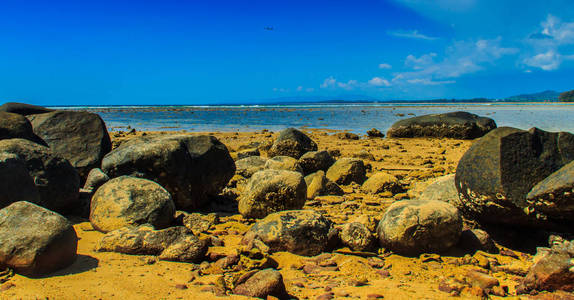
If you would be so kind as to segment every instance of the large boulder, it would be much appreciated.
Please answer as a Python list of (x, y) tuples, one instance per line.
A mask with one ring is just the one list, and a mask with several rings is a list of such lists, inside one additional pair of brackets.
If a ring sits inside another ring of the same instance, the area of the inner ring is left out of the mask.
[(14, 269), (17, 273), (31, 277), (41, 276), (66, 267), (76, 260), (78, 239), (74, 229), (69, 221), (63, 216), (31, 203), (22, 201), (12, 204), (0, 210), (0, 265)]
[(556, 133), (543, 131), (534, 127), (528, 131), (513, 128), (502, 127), (491, 132), (473, 144), (460, 160), (456, 171), (455, 182), (465, 214), (486, 223), (500, 223), (514, 225), (547, 226), (544, 215), (536, 212), (528, 202), (526, 196), (535, 185), (574, 159), (574, 135), (563, 132)]
[(326, 171), (332, 166), (335, 161), (335, 159), (330, 155), (328, 151), (311, 151), (304, 154), (299, 158), (298, 162), (302, 169), (304, 174), (306, 175), (320, 171)]
[(177, 208), (181, 210), (193, 210), (207, 203), (210, 197), (217, 196), (233, 176), (235, 172), (235, 164), (225, 145), (212, 136), (169, 135), (156, 137), (140, 137), (123, 143), (116, 149), (105, 156), (102, 163), (102, 170), (112, 178), (124, 175), (132, 175), (149, 179), (158, 183), (166, 189), (172, 196)]
[(419, 116), (401, 120), (393, 124), (387, 132), (388, 137), (404, 138), (423, 137), (455, 138), (458, 139), (472, 139), (480, 137), (492, 130), (496, 128), (496, 124), (494, 120), (466, 112), (455, 112), (440, 114), (434, 114)]
[[(24, 162), (29, 175), (32, 179), (34, 184), (40, 195), (40, 200), (34, 203), (60, 213), (66, 213), (73, 212), (77, 207), (79, 203), (78, 198), (79, 194), (80, 180), (78, 173), (70, 164), (67, 160), (52, 153), (49, 148), (24, 139), (10, 139), (6, 140), (0, 140), (0, 152), (14, 155)], [(29, 184), (24, 181), (17, 183), (27, 185)], [(20, 199), (15, 199), (11, 201), (17, 201)]]
[(0, 209), (12, 203), (18, 201), (26, 201), (34, 203), (40, 203), (40, 194), (35, 184), (33, 179), (29, 174), (24, 161), (14, 154), (0, 152)]
[(297, 172), (282, 170), (265, 170), (256, 173), (251, 177), (240, 197), (238, 207), (240, 213), (247, 218), (262, 218), (272, 213), (285, 210), (302, 209), (306, 200), (306, 185), (303, 176)]
[(0, 106), (0, 112), (5, 112), (18, 114), (23, 115), (28, 115), (39, 114), (51, 112), (54, 110), (39, 106), (22, 103), (12, 102), (8, 102)]
[(318, 171), (314, 173), (306, 176), (305, 180), (307, 187), (307, 199), (313, 199), (318, 196), (331, 195), (343, 195), (344, 193), (340, 186), (335, 183), (327, 178), (324, 171)]
[(265, 166), (268, 159), (258, 156), (251, 156), (244, 158), (240, 159), (235, 162), (236, 166), (236, 173), (246, 178), (250, 178), (254, 174), (259, 171), (265, 169)]
[(427, 186), (417, 198), (421, 200), (433, 200), (447, 202), (460, 209), (462, 206), (457, 188), (455, 182), (455, 174), (449, 174), (435, 179), (432, 183)]
[(396, 177), (391, 174), (384, 172), (377, 172), (365, 181), (361, 187), (362, 191), (369, 194), (376, 194), (387, 191), (394, 193), (399, 193), (403, 191), (403, 188), (399, 181)]
[(268, 296), (272, 296), (281, 299), (288, 299), (290, 298), (286, 290), (281, 273), (278, 271), (271, 269), (264, 269), (264, 270), (249, 272), (240, 278), (235, 284), (236, 285), (233, 290), (233, 294), (242, 295), (250, 297), (265, 299), (269, 299)]
[(366, 175), (366, 167), (361, 159), (351, 158), (341, 158), (334, 163), (328, 170), (326, 174), (327, 178), (332, 181), (338, 184), (345, 185), (351, 184), (353, 182), (361, 184), (365, 181)]
[(85, 180), (90, 170), (100, 166), (104, 155), (111, 151), (111, 141), (105, 123), (98, 114), (78, 111), (54, 111), (54, 112), (32, 115), (28, 117), (32, 124), (35, 133), (43, 139), (49, 146), (54, 153), (67, 159), (78, 171), (81, 177)]
[(20, 138), (29, 140), (37, 143), (42, 145), (46, 145), (46, 143), (34, 133), (33, 129), (31, 124), (27, 118), (18, 114), (4, 112), (0, 112), (0, 140), (7, 139)]
[(259, 239), (269, 246), (271, 252), (284, 251), (299, 255), (310, 256), (314, 256), (320, 254), (326, 249), (328, 242), (328, 236), (332, 223), (320, 213), (312, 210), (293, 210), (274, 213), (255, 223), (246, 234), (245, 239)]
[(377, 227), (377, 232), (381, 246), (401, 254), (408, 255), (416, 255), (421, 253), (434, 252), (440, 252), (448, 249), (457, 243), (462, 231), (462, 219), (458, 210), (453, 206), (447, 203), (439, 201), (406, 200), (396, 202), (389, 206), (383, 215)]
[(169, 193), (162, 187), (158, 184), (152, 181), (144, 179), (126, 176), (122, 176), (113, 179), (101, 186), (92, 197), (90, 209), (90, 222), (95, 229), (102, 232), (109, 232), (130, 225), (150, 224), (156, 228), (161, 229), (169, 226), (173, 222), (175, 211), (175, 206)]
[(373, 249), (375, 245), (376, 238), (371, 232), (364, 224), (356, 222), (352, 222), (346, 224), (342, 226), (340, 233), (340, 238), (343, 244), (348, 247), (352, 250), (357, 251), (369, 251)]
[(208, 244), (206, 240), (201, 240), (185, 227), (181, 226), (172, 227), (160, 230), (154, 230), (154, 228), (148, 225), (142, 225), (137, 227), (131, 226), (124, 227), (107, 233), (101, 240), (96, 247), (96, 251), (107, 252), (115, 252), (136, 255), (151, 255), (158, 256), (160, 260), (197, 263), (202, 261), (208, 249)]
[(266, 161), (265, 168), (265, 169), (282, 170), (294, 171), (296, 172), (303, 173), (303, 171), (300, 165), (299, 164), (297, 159), (287, 156), (276, 156)]
[(543, 217), (562, 222), (570, 221), (574, 221), (574, 161), (567, 164), (538, 183), (531, 190), (526, 196), (528, 206), (527, 210), (535, 212)]
[(312, 151), (316, 151), (317, 147), (316, 143), (304, 133), (296, 129), (292, 128), (288, 128), (280, 132), (278, 138), (277, 138), (268, 152), (269, 157), (282, 156), (289, 156), (297, 159), (307, 152)]

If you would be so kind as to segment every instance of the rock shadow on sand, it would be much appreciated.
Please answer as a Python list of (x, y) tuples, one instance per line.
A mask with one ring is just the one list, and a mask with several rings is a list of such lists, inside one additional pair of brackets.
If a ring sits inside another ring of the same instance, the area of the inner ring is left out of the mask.
[(82, 273), (92, 270), (98, 267), (100, 261), (96, 258), (88, 255), (78, 254), (76, 260), (69, 266), (65, 268), (55, 272), (38, 277), (36, 278), (45, 278), (62, 276), (71, 275)]

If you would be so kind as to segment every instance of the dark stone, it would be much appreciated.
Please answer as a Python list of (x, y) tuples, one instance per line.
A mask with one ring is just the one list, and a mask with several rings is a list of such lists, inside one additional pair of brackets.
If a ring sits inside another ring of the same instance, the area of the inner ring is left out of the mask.
[(30, 176), (26, 167), (26, 163), (15, 154), (4, 153), (0, 152), (0, 208), (4, 208), (14, 202), (19, 201), (27, 201), (33, 203), (40, 203), (40, 194), (36, 186), (32, 177)]
[(318, 196), (331, 195), (343, 195), (344, 193), (341, 187), (332, 181), (327, 178), (324, 171), (319, 171), (305, 177), (305, 181), (307, 186), (307, 199), (313, 199)]
[(374, 236), (365, 225), (357, 222), (351, 222), (353, 223), (348, 223), (343, 226), (340, 233), (340, 237), (343, 244), (349, 248), (354, 251), (369, 251), (373, 249), (375, 245), (376, 240)]
[(574, 221), (574, 162), (570, 162), (535, 185), (532, 189), (526, 196), (529, 211), (531, 210), (545, 217), (562, 222), (569, 222)]
[(39, 114), (51, 112), (54, 110), (43, 107), (34, 105), (12, 102), (8, 102), (0, 106), (0, 112), (5, 112), (18, 114), (23, 115), (28, 115)]
[(260, 152), (259, 149), (255, 148), (253, 149), (248, 149), (237, 152), (237, 158), (238, 160), (241, 159), (254, 156), (260, 156)]
[(535, 185), (574, 159), (574, 135), (563, 132), (556, 133), (548, 132), (533, 128), (528, 131), (506, 127), (502, 127), (491, 132), (473, 144), (460, 160), (456, 171), (455, 182), (463, 208), (463, 212), (471, 219), (476, 219), (482, 222), (515, 225), (527, 225), (536, 227), (547, 226), (546, 216), (535, 211), (527, 201), (526, 196)]
[(467, 230), (463, 230), (461, 235), (459, 245), (464, 249), (475, 251), (479, 251), (478, 250), (492, 253), (496, 253), (498, 250), (494, 242), (488, 233), (480, 229), (471, 229)]
[(269, 299), (268, 296), (272, 296), (281, 299), (288, 299), (290, 298), (286, 290), (281, 273), (272, 269), (265, 269), (260, 271), (247, 273), (247, 276), (242, 276), (235, 284), (233, 291), (234, 294), (265, 299)]
[(89, 190), (95, 191), (101, 186), (110, 180), (109, 176), (102, 171), (102, 170), (98, 168), (93, 168), (88, 174), (86, 181), (84, 185), (84, 189)]
[(366, 175), (366, 168), (362, 160), (353, 158), (341, 158), (334, 163), (328, 170), (325, 176), (330, 180), (338, 184), (347, 185), (353, 182), (361, 184), (365, 181)]
[(408, 255), (417, 255), (421, 253), (431, 253), (444, 251), (455, 245), (458, 241), (462, 230), (462, 219), (457, 209), (453, 206), (445, 202), (437, 201), (406, 200), (395, 202), (388, 207), (378, 225), (377, 230), (381, 246), (401, 254)]
[(299, 164), (297, 159), (287, 156), (276, 156), (266, 161), (265, 168), (265, 169), (282, 170), (292, 171), (300, 173), (304, 173), (300, 165)]
[(109, 232), (130, 225), (150, 224), (156, 228), (161, 229), (169, 226), (173, 222), (175, 211), (175, 206), (170, 195), (163, 187), (152, 181), (134, 177), (122, 176), (113, 179), (101, 186), (92, 197), (90, 211), (90, 221), (95, 229), (102, 232)]
[(310, 256), (314, 256), (320, 254), (326, 249), (328, 242), (328, 236), (332, 223), (321, 214), (312, 210), (291, 210), (271, 214), (254, 224), (245, 236), (246, 239), (253, 238), (259, 239), (269, 246), (271, 252), (285, 251), (299, 255)]
[(29, 116), (34, 132), (46, 142), (54, 153), (67, 159), (77, 170), (84, 182), (90, 170), (94, 168), (100, 167), (103, 158), (112, 148), (111, 141), (105, 124), (99, 115), (93, 113), (77, 111), (55, 111), (50, 113), (38, 114)]
[(289, 156), (297, 159), (301, 157), (304, 153), (311, 151), (316, 151), (317, 147), (316, 143), (312, 140), (304, 133), (296, 129), (292, 128), (288, 128), (280, 132), (278, 137), (275, 141), (272, 146), (268, 151), (269, 157), (282, 156)]
[(0, 112), (0, 140), (17, 138), (26, 139), (42, 145), (47, 145), (44, 141), (34, 133), (33, 129), (31, 124), (27, 118), (18, 114), (4, 112)]
[(368, 137), (373, 138), (383, 138), (384, 136), (384, 134), (382, 132), (375, 128), (373, 128), (367, 131), (367, 133)]
[(328, 151), (310, 151), (301, 156), (298, 161), (303, 171), (303, 174), (306, 175), (320, 171), (326, 171), (332, 166), (335, 161), (335, 159), (330, 155)]
[(522, 281), (520, 285), (521, 289), (527, 291), (550, 291), (561, 290), (570, 292), (574, 292), (574, 272), (571, 271), (574, 269), (574, 260), (572, 255), (566, 251), (553, 247), (552, 249), (546, 248), (540, 248), (534, 258), (535, 263), (530, 268), (526, 276)]
[(0, 210), (0, 265), (12, 268), (18, 273), (26, 276), (33, 277), (41, 276), (65, 268), (76, 260), (78, 239), (75, 231), (70, 222), (63, 216), (31, 203), (20, 200)]
[(360, 137), (356, 134), (348, 132), (340, 132), (335, 134), (336, 137), (343, 140), (359, 140)]
[(36, 204), (60, 213), (67, 213), (75, 210), (78, 203), (80, 180), (78, 173), (70, 164), (67, 160), (52, 153), (49, 148), (24, 139), (11, 139), (7, 140), (0, 140), (0, 152), (4, 152), (18, 156), (25, 164), (29, 175), (32, 179), (40, 195), (40, 199)]
[(442, 114), (434, 114), (419, 116), (401, 120), (393, 124), (386, 134), (390, 137), (401, 138), (426, 137), (453, 138), (460, 139), (474, 139), (482, 136), (496, 128), (496, 123), (492, 119), (478, 116), (474, 114), (458, 111), (460, 112), (454, 112)]
[(104, 157), (102, 164), (102, 170), (112, 178), (124, 175), (132, 175), (149, 179), (158, 183), (166, 189), (172, 196), (177, 208), (181, 210), (193, 210), (208, 203), (209, 199), (218, 195), (233, 176), (235, 172), (235, 164), (225, 145), (212, 136), (169, 135), (157, 137), (142, 137), (127, 141)]

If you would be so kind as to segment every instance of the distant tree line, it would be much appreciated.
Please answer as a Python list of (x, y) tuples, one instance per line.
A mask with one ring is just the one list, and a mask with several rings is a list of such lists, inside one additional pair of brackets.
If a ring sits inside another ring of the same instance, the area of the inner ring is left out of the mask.
[(574, 102), (574, 90), (569, 91), (565, 92), (564, 92), (560, 94), (559, 99), (559, 101), (564, 102)]

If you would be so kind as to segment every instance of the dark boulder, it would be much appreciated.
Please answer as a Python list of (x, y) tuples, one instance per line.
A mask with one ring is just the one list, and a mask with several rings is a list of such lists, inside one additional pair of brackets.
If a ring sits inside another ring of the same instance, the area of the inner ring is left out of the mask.
[(205, 257), (208, 248), (208, 244), (206, 240), (201, 240), (189, 230), (182, 226), (172, 227), (161, 230), (154, 230), (150, 225), (143, 225), (138, 227), (128, 226), (107, 233), (101, 240), (95, 249), (101, 252), (115, 252), (136, 255), (150, 255), (159, 256), (160, 260), (197, 263), (202, 261)]
[(259, 171), (265, 169), (265, 166), (268, 159), (258, 156), (253, 156), (245, 158), (236, 161), (236, 173), (246, 178), (250, 178), (254, 174)]
[(259, 239), (269, 246), (271, 252), (286, 251), (297, 255), (314, 256), (320, 254), (325, 250), (329, 241), (328, 236), (332, 223), (320, 213), (312, 210), (291, 210), (271, 214), (254, 224), (245, 236), (245, 240), (254, 239)]
[(161, 229), (169, 226), (173, 222), (175, 211), (175, 206), (170, 195), (163, 187), (152, 181), (134, 177), (122, 176), (113, 179), (101, 186), (92, 197), (90, 209), (90, 222), (95, 229), (102, 232), (109, 232), (130, 225), (150, 224), (156, 228)]
[(289, 156), (297, 159), (307, 152), (312, 151), (316, 151), (317, 147), (316, 143), (304, 133), (296, 129), (292, 128), (288, 128), (280, 132), (278, 137), (275, 141), (271, 147), (268, 152), (269, 157), (282, 156)]
[(31, 203), (23, 201), (12, 204), (0, 210), (0, 266), (12, 268), (18, 273), (30, 277), (41, 276), (66, 267), (76, 260), (78, 239), (74, 229), (69, 221), (63, 216)]
[(269, 214), (285, 210), (300, 209), (303, 207), (306, 200), (306, 185), (303, 176), (297, 172), (282, 170), (265, 170), (256, 173), (251, 177), (239, 199), (238, 209), (242, 216), (249, 218), (263, 218)]
[(474, 114), (461, 111), (441, 114), (434, 114), (419, 116), (401, 120), (393, 124), (391, 128), (386, 132), (389, 137), (402, 138), (425, 137), (453, 138), (460, 139), (474, 139), (482, 136), (496, 128), (496, 124), (493, 119), (478, 116)]
[(310, 151), (301, 156), (298, 161), (303, 171), (303, 174), (306, 175), (320, 171), (326, 171), (334, 164), (335, 160), (329, 153), (328, 151)]
[(501, 223), (511, 225), (547, 226), (546, 216), (535, 211), (525, 198), (535, 185), (574, 159), (574, 135), (563, 132), (556, 133), (543, 131), (534, 127), (528, 131), (513, 128), (502, 127), (491, 132), (473, 144), (460, 160), (456, 171), (455, 182), (463, 208), (463, 212), (470, 218), (474, 218), (486, 223)]
[(327, 178), (332, 181), (338, 184), (345, 185), (351, 184), (353, 182), (361, 184), (365, 181), (366, 175), (366, 167), (361, 159), (351, 158), (341, 158), (334, 163), (328, 170), (326, 174)]
[(110, 180), (109, 176), (102, 171), (102, 170), (98, 168), (94, 168), (89, 172), (85, 183), (83, 188), (86, 190), (95, 191), (101, 186)]
[(373, 128), (367, 131), (368, 138), (383, 138), (384, 136), (384, 134), (382, 132), (375, 128)]
[(549, 218), (556, 221), (565, 222), (569, 222), (574, 221), (574, 161), (573, 161), (551, 174), (543, 180), (535, 185), (532, 189), (526, 196), (526, 201), (528, 206), (527, 210), (535, 212), (545, 218)]
[(288, 299), (290, 298), (286, 290), (281, 273), (272, 269), (264, 269), (264, 270), (249, 272), (240, 278), (235, 284), (233, 291), (234, 294), (257, 298), (268, 299), (268, 296), (272, 296), (281, 299)]
[(14, 154), (0, 152), (0, 208), (5, 207), (14, 202), (19, 201), (25, 201), (33, 203), (40, 203), (40, 194), (35, 184), (33, 179), (29, 174), (24, 161)]
[(39, 114), (51, 112), (54, 110), (39, 106), (22, 103), (11, 102), (7, 102), (0, 106), (0, 112), (5, 112), (18, 114), (23, 115), (28, 115)]
[(364, 224), (355, 222), (344, 224), (341, 229), (340, 234), (340, 238), (343, 244), (349, 248), (354, 251), (369, 251), (374, 249), (376, 244), (376, 240), (374, 236)]
[(377, 227), (377, 231), (381, 246), (401, 254), (408, 255), (417, 255), (421, 253), (444, 251), (457, 244), (462, 230), (462, 219), (457, 209), (453, 206), (445, 202), (437, 201), (406, 200), (396, 202), (389, 206), (385, 212)]
[(77, 111), (55, 111), (50, 113), (38, 114), (29, 116), (32, 125), (35, 133), (45, 141), (54, 153), (67, 159), (78, 171), (84, 182), (90, 170), (94, 168), (100, 167), (103, 157), (112, 149), (111, 141), (105, 124), (99, 115), (93, 113)]
[(105, 156), (102, 163), (102, 170), (112, 178), (124, 175), (131, 175), (152, 180), (164, 187), (172, 196), (177, 208), (181, 210), (193, 210), (207, 203), (210, 198), (219, 194), (233, 176), (235, 172), (235, 163), (231, 157), (225, 145), (212, 136), (169, 135), (156, 137), (140, 137), (123, 143), (116, 149)]
[(33, 129), (31, 124), (27, 118), (18, 114), (2, 112), (0, 112), (0, 140), (17, 138), (26, 139), (37, 143), (43, 145), (47, 145), (44, 141), (34, 133)]
[(24, 139), (10, 139), (8, 140), (0, 140), (0, 151), (18, 156), (25, 164), (29, 175), (32, 179), (40, 195), (40, 200), (36, 204), (60, 213), (68, 213), (74, 211), (79, 204), (78, 200), (80, 184), (80, 179), (78, 173), (70, 164), (67, 160), (52, 153), (49, 148)]
[(324, 171), (319, 171), (305, 177), (305, 181), (307, 186), (307, 199), (313, 199), (318, 196), (331, 195), (343, 195), (344, 193), (340, 186), (335, 183), (327, 178)]

